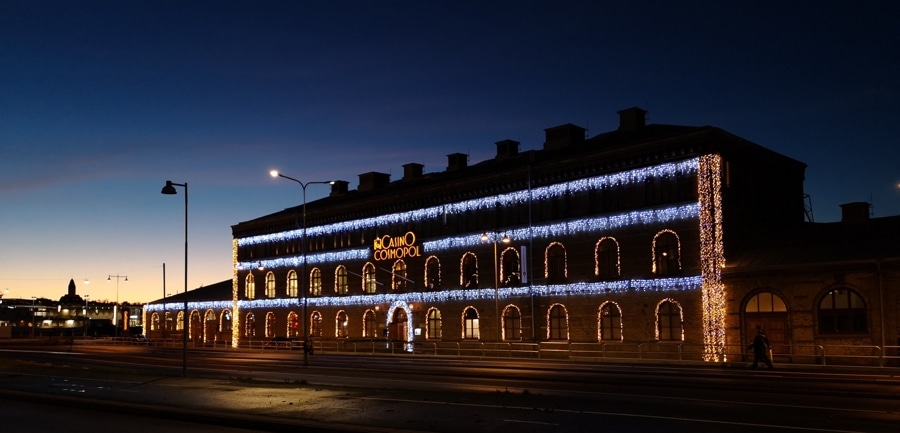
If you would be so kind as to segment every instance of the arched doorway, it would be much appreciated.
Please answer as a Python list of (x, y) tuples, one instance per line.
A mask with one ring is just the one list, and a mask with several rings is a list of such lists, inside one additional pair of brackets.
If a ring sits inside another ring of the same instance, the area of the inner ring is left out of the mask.
[(400, 307), (394, 309), (393, 315), (389, 324), (389, 339), (393, 341), (409, 341), (408, 336), (409, 327), (408, 322), (409, 320), (407, 312), (404, 308)]
[(752, 342), (756, 334), (757, 327), (761, 327), (765, 332), (768, 338), (774, 354), (785, 354), (790, 353), (789, 323), (789, 313), (783, 298), (770, 291), (760, 291), (751, 296), (744, 305), (744, 324), (743, 333), (745, 346)]

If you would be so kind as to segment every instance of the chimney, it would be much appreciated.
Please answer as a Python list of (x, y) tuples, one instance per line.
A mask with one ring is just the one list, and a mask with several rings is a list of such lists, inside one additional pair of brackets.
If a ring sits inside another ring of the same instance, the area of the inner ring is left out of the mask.
[(348, 186), (349, 182), (341, 180), (336, 180), (331, 186), (330, 197), (340, 196), (346, 194), (348, 191)]
[(619, 117), (619, 124), (618, 131), (624, 133), (633, 132), (646, 126), (646, 117), (647, 111), (637, 107), (630, 108), (618, 111)]
[(846, 223), (861, 223), (869, 220), (869, 216), (870, 204), (866, 202), (854, 202), (840, 205), (842, 212), (842, 217), (841, 222)]
[(370, 172), (359, 175), (359, 185), (358, 190), (359, 192), (374, 190), (390, 183), (390, 174), (375, 172)]
[(517, 156), (519, 152), (519, 142), (517, 141), (506, 139), (508, 140), (504, 140), (496, 142), (497, 153), (495, 159), (500, 160), (511, 158)]
[(585, 129), (576, 125), (569, 124), (559, 126), (545, 129), (545, 137), (544, 150), (551, 150), (564, 148), (584, 143), (585, 139)]
[(403, 165), (404, 171), (404, 175), (402, 180), (407, 181), (418, 179), (423, 176), (423, 169), (424, 165), (417, 163), (409, 163)]
[(467, 167), (468, 158), (468, 154), (458, 153), (448, 154), (448, 164), (447, 171), (450, 172), (458, 171)]

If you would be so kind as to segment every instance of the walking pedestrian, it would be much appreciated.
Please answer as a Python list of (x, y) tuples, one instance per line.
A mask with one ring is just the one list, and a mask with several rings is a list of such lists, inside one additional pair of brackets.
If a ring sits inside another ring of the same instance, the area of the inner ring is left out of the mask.
[(763, 329), (759, 326), (757, 326), (757, 333), (752, 343), (748, 347), (748, 349), (753, 351), (754, 355), (754, 360), (751, 368), (756, 369), (758, 368), (758, 363), (761, 361), (767, 365), (769, 369), (774, 369), (773, 365), (769, 355), (770, 348), (769, 341)]

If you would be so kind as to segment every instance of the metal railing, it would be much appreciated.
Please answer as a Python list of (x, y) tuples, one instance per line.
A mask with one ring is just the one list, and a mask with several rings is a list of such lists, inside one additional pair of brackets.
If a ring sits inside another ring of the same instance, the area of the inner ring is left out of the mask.
[[(313, 353), (388, 355), (514, 359), (562, 359), (588, 361), (641, 361), (690, 362), (713, 361), (733, 363), (753, 362), (753, 355), (745, 345), (725, 345), (720, 353), (708, 354), (702, 344), (671, 342), (592, 342), (546, 341), (542, 342), (424, 341), (405, 342), (380, 339), (362, 339), (358, 340), (314, 340)], [(803, 345), (773, 345), (773, 362), (779, 364), (833, 366), (900, 367), (900, 346), (807, 344)], [(182, 339), (153, 339), (145, 340), (121, 337), (117, 338), (110, 337), (95, 339), (76, 339), (78, 344), (115, 344), (181, 348)], [(254, 350), (303, 351), (303, 340), (250, 339), (239, 344), (240, 349)], [(203, 341), (189, 340), (189, 348), (232, 349), (229, 341)]]

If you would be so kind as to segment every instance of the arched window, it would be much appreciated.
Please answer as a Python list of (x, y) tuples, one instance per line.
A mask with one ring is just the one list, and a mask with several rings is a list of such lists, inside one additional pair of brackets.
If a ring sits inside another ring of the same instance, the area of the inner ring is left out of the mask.
[(230, 310), (224, 309), (220, 315), (219, 322), (219, 332), (223, 333), (226, 338), (230, 337), (232, 330), (232, 318)]
[(783, 299), (779, 296), (771, 292), (762, 292), (753, 296), (747, 303), (745, 307), (745, 312), (750, 313), (779, 313), (788, 311), (786, 305)]
[(407, 286), (407, 268), (405, 262), (402, 260), (396, 260), (393, 265), (392, 270), (392, 290), (405, 290)]
[(165, 316), (164, 320), (165, 320), (164, 326), (166, 331), (172, 331), (176, 329), (174, 321), (171, 313), (167, 311), (166, 313), (165, 311)]
[(460, 268), (461, 272), (460, 277), (460, 284), (465, 288), (478, 288), (478, 267), (477, 258), (475, 254), (471, 252), (467, 252), (462, 256), (460, 263)]
[(275, 277), (273, 272), (267, 272), (265, 279), (265, 294), (267, 298), (273, 298), (276, 296), (275, 281)]
[(343, 265), (339, 265), (335, 271), (335, 292), (339, 295), (347, 295), (349, 286), (348, 281), (348, 273), (346, 267)]
[(547, 338), (550, 340), (568, 340), (568, 315), (565, 307), (561, 304), (553, 304), (548, 311), (547, 319), (548, 333)]
[(520, 262), (518, 251), (513, 247), (508, 247), (501, 253), (500, 264), (500, 279), (502, 286), (506, 287), (517, 286), (521, 283)]
[(252, 273), (248, 273), (245, 279), (245, 297), (248, 299), (255, 299), (255, 280), (254, 275)]
[(295, 298), (299, 296), (298, 285), (298, 278), (296, 270), (290, 270), (287, 275), (287, 290), (286, 292), (288, 297)]
[(363, 337), (368, 338), (377, 338), (378, 336), (377, 329), (377, 320), (375, 311), (371, 310), (367, 310), (364, 315), (363, 322), (364, 328), (363, 333)]
[(567, 283), (566, 253), (565, 247), (560, 242), (554, 242), (547, 247), (545, 251), (545, 277), (548, 284), (563, 284)]
[(151, 325), (150, 329), (151, 331), (155, 331), (160, 329), (160, 317), (158, 313), (153, 313), (151, 316)]
[(309, 292), (311, 296), (318, 297), (322, 295), (322, 276), (320, 268), (313, 268), (310, 272), (310, 292)]
[(176, 324), (176, 330), (179, 331), (183, 331), (185, 322), (184, 319), (184, 313), (183, 311), (179, 311), (177, 315)]
[(345, 311), (341, 310), (336, 314), (335, 321), (335, 338), (349, 338), (349, 319)]
[(681, 306), (673, 300), (669, 299), (660, 302), (657, 306), (657, 341), (683, 341), (684, 337), (683, 332), (683, 323)]
[(265, 333), (265, 338), (272, 338), (276, 336), (276, 317), (273, 312), (269, 312), (266, 314)]
[(658, 276), (670, 276), (680, 274), (681, 269), (680, 256), (680, 247), (679, 240), (675, 232), (668, 230), (663, 230), (656, 234), (653, 243), (653, 273)]
[(255, 315), (251, 312), (246, 315), (244, 326), (244, 337), (252, 338), (256, 336), (255, 321)]
[(621, 311), (619, 306), (613, 302), (604, 302), (599, 309), (598, 330), (598, 341), (623, 341), (622, 330)]
[(192, 310), (189, 317), (189, 327), (188, 329), (189, 339), (193, 341), (202, 340), (204, 333), (204, 328), (200, 312), (197, 310)]
[(845, 287), (830, 290), (823, 296), (819, 303), (818, 316), (819, 332), (823, 334), (844, 334), (863, 333), (867, 332), (867, 307), (863, 298), (855, 291)]
[(477, 310), (473, 307), (467, 307), (463, 313), (463, 339), (480, 339), (479, 322), (479, 318)]
[(436, 308), (430, 308), (427, 314), (427, 322), (426, 339), (442, 339), (442, 322), (440, 310)]
[(298, 338), (301, 334), (299, 315), (296, 312), (292, 311), (288, 313), (287, 320), (287, 330), (286, 336), (290, 338)]
[(323, 318), (320, 312), (314, 311), (310, 317), (310, 336), (317, 337), (322, 337), (323, 333), (322, 324)]
[(599, 280), (614, 280), (620, 278), (620, 256), (618, 243), (613, 237), (604, 237), (599, 240), (596, 246), (595, 255), (595, 273)]
[(521, 340), (522, 336), (521, 321), (521, 313), (518, 307), (509, 304), (504, 310), (502, 315), (503, 319), (503, 340)]
[(366, 263), (363, 269), (363, 292), (369, 294), (376, 293), (377, 283), (375, 271), (376, 271), (375, 266), (371, 263)]
[(441, 287), (441, 283), (440, 260), (435, 256), (431, 256), (426, 259), (425, 268), (425, 280), (428, 289), (438, 289)]

